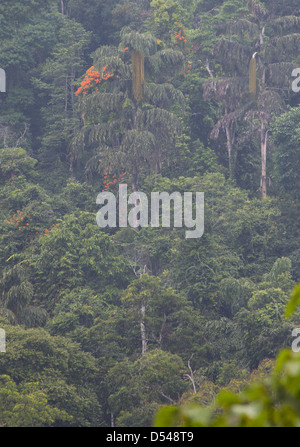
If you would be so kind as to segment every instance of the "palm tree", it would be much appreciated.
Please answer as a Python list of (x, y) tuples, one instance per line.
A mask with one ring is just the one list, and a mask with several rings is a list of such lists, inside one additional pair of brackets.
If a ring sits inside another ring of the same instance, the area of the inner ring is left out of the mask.
[[(116, 173), (125, 170), (131, 179), (133, 192), (137, 190), (142, 170), (145, 174), (160, 173), (164, 161), (169, 160), (174, 153), (176, 137), (180, 131), (180, 118), (172, 112), (171, 108), (174, 104), (178, 104), (181, 111), (184, 106), (184, 97), (172, 84), (164, 81), (166, 75), (170, 70), (178, 68), (183, 64), (184, 58), (182, 52), (169, 49), (159, 49), (156, 39), (150, 34), (142, 34), (126, 29), (121, 34), (122, 39), (119, 48), (108, 46), (100, 47), (94, 54), (94, 67), (105, 81), (91, 93), (84, 95), (80, 102), (80, 109), (83, 120), (83, 125), (74, 139), (72, 147), (72, 158), (87, 158), (86, 169), (87, 173), (103, 172), (103, 169)], [(110, 76), (103, 76), (106, 72)]]
[(300, 40), (300, 17), (291, 15), (278, 18), (273, 16), (271, 4), (269, 13), (254, 1), (247, 2), (249, 14), (221, 25), (223, 35), (215, 46), (214, 51), (214, 56), (222, 65), (222, 69), (229, 75), (216, 78), (209, 72), (211, 78), (204, 86), (204, 95), (206, 99), (213, 99), (219, 102), (221, 117), (212, 130), (211, 137), (217, 139), (222, 131), (225, 135), (228, 155), (230, 177), (234, 178), (235, 160), (239, 139), (238, 127), (242, 126), (244, 137), (259, 136), (261, 152), (261, 176), (260, 191), (263, 198), (267, 196), (267, 187), (270, 180), (267, 175), (267, 158), (268, 136), (270, 125), (274, 117), (283, 113), (291, 94), (291, 74), (296, 65)]

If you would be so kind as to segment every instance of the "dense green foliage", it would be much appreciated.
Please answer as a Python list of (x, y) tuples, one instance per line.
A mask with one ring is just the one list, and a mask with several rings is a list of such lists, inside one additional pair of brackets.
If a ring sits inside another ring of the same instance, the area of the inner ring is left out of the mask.
[[(288, 306), (289, 320), (284, 315), (291, 292), (300, 280), (300, 175), (299, 134), (300, 95), (292, 91), (292, 71), (299, 64), (300, 16), (298, 0), (74, 0), (2, 0), (0, 6), (0, 64), (7, 76), (7, 93), (0, 93), (0, 327), (6, 331), (7, 353), (0, 352), (0, 426), (148, 426), (152, 425), (217, 426), (280, 426), (299, 425), (299, 357), (291, 352), (292, 330), (300, 325), (297, 292)], [(119, 183), (128, 183), (128, 191), (205, 192), (205, 233), (200, 239), (186, 239), (184, 228), (121, 228), (100, 229), (96, 222), (96, 197), (101, 190), (117, 193)], [(256, 94), (249, 93), (249, 64), (252, 57), (256, 60)]]
[[(209, 395), (210, 404), (203, 400), (203, 391), (197, 394), (197, 398), (191, 399), (179, 407), (171, 406), (166, 406), (159, 410), (154, 423), (158, 426), (213, 427), (299, 427), (299, 393), (300, 353), (286, 349), (281, 351), (276, 361), (265, 360), (256, 371), (253, 371), (246, 385), (243, 381), (231, 380), (228, 387), (212, 391), (218, 393), (213, 403)], [(300, 303), (300, 289), (299, 285), (294, 291), (285, 313), (288, 318)]]

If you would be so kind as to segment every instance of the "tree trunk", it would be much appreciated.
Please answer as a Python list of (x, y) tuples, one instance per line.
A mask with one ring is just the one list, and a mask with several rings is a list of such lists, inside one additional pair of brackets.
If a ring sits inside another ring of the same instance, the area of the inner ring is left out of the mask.
[(193, 386), (194, 394), (197, 394), (197, 391), (195, 383), (193, 371), (190, 364), (190, 359), (188, 362), (188, 367), (190, 371), (190, 375), (187, 376), (189, 377), (191, 381)]
[(65, 110), (67, 113), (68, 107), (68, 76), (66, 76), (65, 83)]
[(266, 198), (267, 194), (267, 133), (263, 119), (261, 121), (261, 186), (260, 184), (262, 198)]
[(69, 165), (69, 169), (70, 177), (72, 180), (74, 177), (73, 161), (70, 157)]
[(233, 149), (233, 141), (230, 128), (230, 127), (229, 123), (225, 128), (226, 133), (227, 145), (228, 156), (229, 168), (229, 172), (230, 178), (233, 178), (234, 174), (234, 168)]
[(263, 27), (260, 31), (260, 46), (263, 46), (264, 44), (264, 39), (265, 27)]
[(144, 323), (145, 317), (145, 306), (146, 305), (142, 304), (141, 311), (142, 316), (141, 325), (141, 329), (142, 347), (142, 354), (143, 356), (146, 352), (147, 350), (147, 343), (146, 332), (145, 321)]
[(132, 190), (133, 192), (137, 192), (138, 190), (138, 173), (137, 169), (134, 169), (133, 173), (132, 174)]
[(71, 73), (70, 88), (71, 97), (72, 111), (74, 114), (75, 103), (75, 99), (74, 84), (75, 78), (76, 76), (74, 67), (72, 65), (71, 69)]

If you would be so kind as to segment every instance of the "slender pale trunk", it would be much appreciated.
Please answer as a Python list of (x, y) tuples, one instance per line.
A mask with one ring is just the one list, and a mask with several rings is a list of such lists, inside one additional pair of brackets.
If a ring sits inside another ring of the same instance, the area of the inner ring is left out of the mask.
[(264, 39), (265, 27), (263, 27), (260, 31), (260, 46), (263, 46), (264, 44)]
[(163, 337), (163, 332), (165, 328), (167, 318), (165, 314), (164, 315), (164, 321), (163, 321), (159, 335), (158, 342), (160, 350), (161, 348)]
[(75, 101), (74, 84), (76, 74), (75, 71), (74, 67), (72, 65), (71, 72), (71, 79), (70, 83), (71, 87), (70, 88), (71, 96), (72, 112), (74, 112)]
[(69, 171), (71, 179), (75, 178), (74, 177), (73, 161), (74, 160), (70, 159), (69, 166)]
[(230, 126), (228, 123), (225, 127), (227, 144), (228, 159), (229, 165), (229, 170), (230, 178), (233, 178), (234, 174), (234, 168), (233, 149), (233, 138), (231, 134), (231, 131)]
[(132, 188), (133, 192), (137, 192), (138, 190), (138, 174), (137, 169), (134, 169), (132, 176)]
[(261, 192), (262, 198), (266, 198), (267, 194), (267, 133), (263, 119), (261, 121), (261, 186)]
[(196, 388), (194, 376), (193, 371), (190, 364), (190, 361), (188, 361), (188, 367), (190, 371), (190, 373), (189, 377), (192, 383), (193, 387), (194, 393), (197, 394), (197, 390)]
[(68, 76), (66, 76), (65, 83), (65, 110), (67, 113), (68, 107)]
[(141, 309), (142, 320), (141, 321), (141, 330), (142, 348), (142, 355), (144, 355), (146, 353), (147, 349), (147, 340), (146, 335), (145, 318), (145, 306), (146, 305), (142, 304)]

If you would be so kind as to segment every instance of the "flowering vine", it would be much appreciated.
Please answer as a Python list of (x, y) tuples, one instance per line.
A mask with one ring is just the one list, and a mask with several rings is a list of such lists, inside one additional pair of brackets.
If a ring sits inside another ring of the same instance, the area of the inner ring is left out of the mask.
[(187, 43), (187, 40), (184, 34), (183, 24), (178, 22), (174, 22), (174, 26), (175, 25), (180, 29), (176, 32), (175, 37), (175, 38), (177, 42), (184, 41), (182, 42)]
[(98, 90), (98, 84), (99, 84), (103, 81), (105, 81), (114, 76), (114, 73), (108, 72), (107, 71), (107, 65), (103, 68), (101, 74), (99, 71), (95, 70), (94, 66), (92, 66), (88, 69), (84, 78), (75, 94), (77, 96), (81, 94), (86, 95), (89, 90), (92, 89), (96, 89), (97, 92)]
[(57, 224), (52, 224), (50, 228), (51, 229), (45, 229), (43, 233), (39, 233), (39, 235), (43, 235), (45, 236), (49, 234), (50, 232), (51, 234), (52, 229), (53, 229), (59, 225)]
[(29, 223), (27, 221), (26, 223), (24, 222), (29, 214), (25, 213), (21, 212), (23, 211), (17, 210), (17, 213), (13, 215), (12, 219), (8, 221), (6, 221), (7, 223), (16, 225), (16, 229), (17, 227), (18, 231), (21, 231), (25, 229), (29, 226)]
[(121, 173), (118, 177), (114, 175), (107, 173), (106, 169), (105, 171), (104, 169), (104, 179), (103, 183), (104, 185), (104, 189), (101, 191), (104, 192), (108, 191), (111, 189), (116, 185), (124, 181), (124, 178), (126, 174), (125, 172)]

